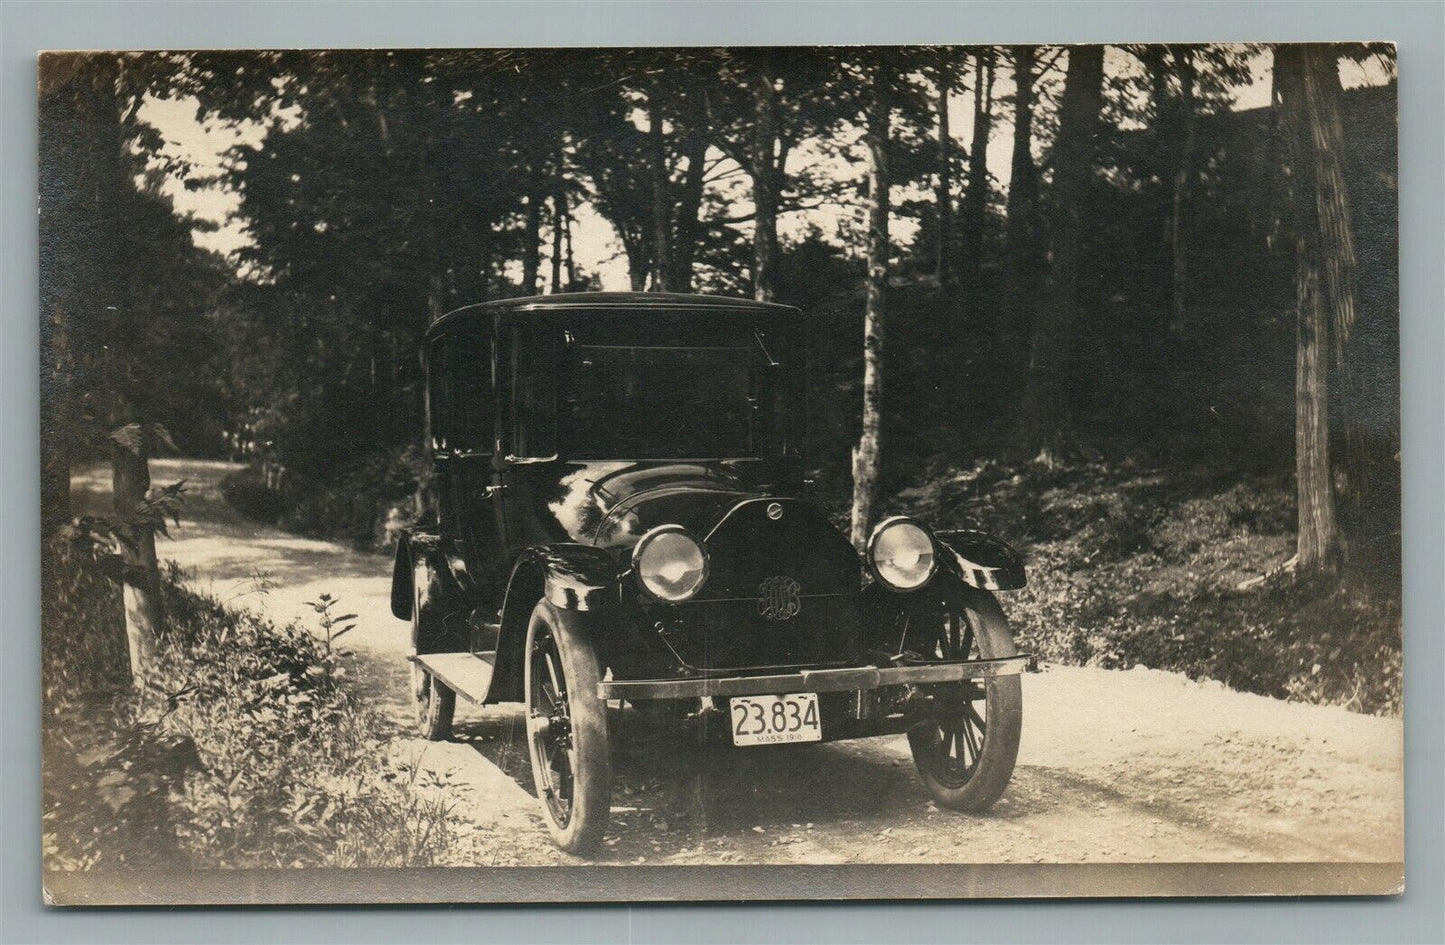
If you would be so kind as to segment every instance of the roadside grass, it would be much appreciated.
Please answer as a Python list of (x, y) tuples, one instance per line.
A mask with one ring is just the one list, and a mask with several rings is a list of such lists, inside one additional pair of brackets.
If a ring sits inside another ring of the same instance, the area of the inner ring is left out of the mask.
[[(347, 685), (347, 658), (299, 625), (280, 626), (187, 588), (174, 566), (163, 579), (169, 631), (158, 650), (157, 689), (142, 696), (98, 682), (93, 656), (106, 648), (86, 638), (116, 637), (120, 591), (105, 579), (76, 578), (87, 562), (61, 551), (56, 568), (70, 580), (47, 583), (46, 702), (42, 729), (44, 781), (43, 822), (45, 868), (65, 870), (163, 865), (173, 868), (426, 866), (438, 862), (453, 841), (446, 804), (408, 788), (415, 772), (388, 760), (388, 722), (353, 696)], [(57, 601), (52, 586), (84, 591)]]
[(1288, 477), (1141, 469), (1127, 465), (1083, 464), (1056, 469), (983, 463), (971, 468), (949, 470), (897, 496), (905, 510), (941, 527), (985, 527), (1023, 548), (1028, 558), (1029, 586), (1003, 600), (1021, 647), (1047, 661), (1112, 668), (1148, 667), (1182, 672), (1196, 679), (1213, 679), (1240, 690), (1313, 703), (1338, 704), (1360, 712), (1397, 715), (1401, 707), (1401, 605), (1397, 555), (1346, 571), (1340, 580), (1313, 583), (1274, 573), (1293, 553), (1295, 523), (1292, 485)]

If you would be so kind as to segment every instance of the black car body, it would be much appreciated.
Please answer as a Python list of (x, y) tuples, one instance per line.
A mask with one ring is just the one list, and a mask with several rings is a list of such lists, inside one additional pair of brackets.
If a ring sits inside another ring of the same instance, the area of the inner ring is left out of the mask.
[(933, 533), (906, 518), (882, 521), (862, 555), (807, 497), (799, 445), (803, 394), (803, 317), (791, 307), (734, 299), (649, 293), (579, 293), (491, 302), (449, 312), (427, 333), (428, 400), (438, 513), (436, 523), (416, 527), (398, 544), (391, 610), (412, 623), (414, 676), (420, 723), (428, 737), (446, 737), (456, 694), (476, 703), (527, 702), (534, 775), (553, 836), (565, 849), (584, 853), (601, 838), (610, 790), (608, 707), (669, 701), (684, 715), (722, 714), (740, 746), (908, 732), (919, 770), (941, 804), (976, 812), (993, 803), (1009, 779), (1018, 742), (1020, 657), (991, 592), (1024, 584), (1020, 556), (999, 539), (977, 532)]

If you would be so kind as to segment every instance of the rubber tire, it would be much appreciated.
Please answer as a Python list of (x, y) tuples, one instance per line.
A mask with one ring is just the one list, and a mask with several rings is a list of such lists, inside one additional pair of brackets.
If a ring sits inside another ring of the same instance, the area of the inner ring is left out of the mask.
[(457, 694), (435, 676), (416, 669), (425, 676), (424, 695), (418, 698), (418, 720), (420, 736), (430, 741), (447, 741), (451, 736)]
[[(1021, 678), (1018, 674), (991, 678), (985, 681), (987, 716), (983, 744), (977, 771), (962, 787), (954, 788), (939, 782), (920, 757), (924, 745), (923, 736), (917, 733), (909, 733), (910, 746), (919, 776), (939, 806), (970, 814), (983, 814), (1001, 797), (1010, 781), (1015, 765), (1021, 736), (1022, 714)], [(982, 659), (997, 659), (1015, 656), (1017, 651), (1006, 619), (993, 593), (964, 585), (952, 597), (949, 605), (959, 607), (973, 627)], [(931, 742), (932, 730), (927, 736)]]
[(602, 671), (585, 626), (585, 617), (577, 612), (559, 609), (544, 599), (535, 606), (528, 625), (524, 671), (524, 703), (528, 712), (533, 704), (532, 661), (534, 637), (542, 627), (550, 631), (559, 653), (575, 747), (572, 806), (567, 825), (558, 825), (543, 794), (545, 789), (535, 740), (529, 735), (527, 742), (534, 783), (543, 817), (554, 843), (565, 852), (585, 858), (600, 845), (610, 816), (612, 763), (606, 703), (596, 695)]
[[(412, 679), (411, 692), (416, 708), (416, 718), (420, 736), (431, 741), (444, 741), (450, 739), (455, 709), (456, 693), (431, 674), (427, 673), (413, 662), (411, 666)], [(413, 583), (412, 634), (411, 657), (416, 658), (427, 628), (422, 625), (426, 618), (415, 579)]]

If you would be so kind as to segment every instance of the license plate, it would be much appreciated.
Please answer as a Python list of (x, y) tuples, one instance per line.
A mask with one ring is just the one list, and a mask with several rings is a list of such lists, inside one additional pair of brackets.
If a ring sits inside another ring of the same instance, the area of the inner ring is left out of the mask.
[(813, 692), (796, 694), (743, 696), (730, 698), (730, 707), (733, 745), (738, 746), (753, 746), (817, 741), (821, 741), (821, 728), (817, 695)]

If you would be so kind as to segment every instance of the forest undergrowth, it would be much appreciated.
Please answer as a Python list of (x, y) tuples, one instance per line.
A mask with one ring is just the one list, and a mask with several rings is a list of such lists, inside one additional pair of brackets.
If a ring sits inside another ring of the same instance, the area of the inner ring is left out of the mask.
[(1033, 463), (1015, 467), (986, 461), (968, 468), (946, 470), (897, 496), (897, 508), (943, 528), (979, 527), (994, 531), (1025, 551), (1029, 585), (1003, 600), (1021, 648), (1047, 661), (1125, 669), (1140, 665), (1218, 681), (1239, 690), (1388, 716), (1401, 709), (1401, 608), (1397, 534), (1375, 536), (1389, 551), (1359, 562), (1334, 581), (1298, 581), (1283, 567), (1295, 551), (1294, 488), (1289, 477), (1146, 469), (1129, 464), (1083, 463), (1050, 470)]

